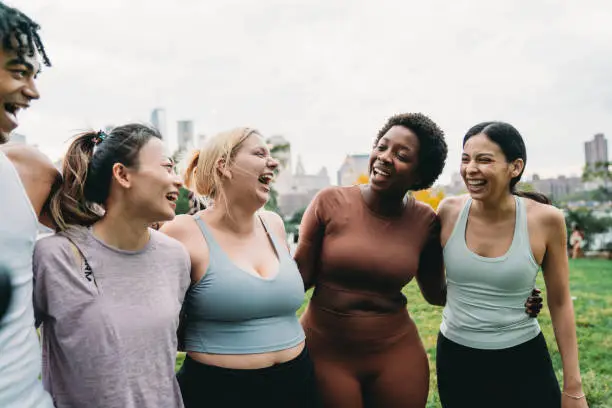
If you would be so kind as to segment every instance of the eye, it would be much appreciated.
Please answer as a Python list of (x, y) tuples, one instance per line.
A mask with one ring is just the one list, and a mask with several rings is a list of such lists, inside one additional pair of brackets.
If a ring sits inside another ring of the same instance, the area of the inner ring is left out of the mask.
[(376, 146), (376, 150), (381, 151), (382, 151), (386, 150), (387, 146), (384, 145), (384, 144), (380, 144)]
[(468, 163), (470, 161), (469, 157), (463, 156), (461, 160), (463, 164), (464, 163)]
[(23, 79), (27, 76), (28, 72), (27, 70), (15, 69), (11, 70), (11, 71), (16, 79)]
[(406, 162), (410, 160), (411, 159), (407, 156), (402, 154), (398, 154), (397, 156), (400, 161)]

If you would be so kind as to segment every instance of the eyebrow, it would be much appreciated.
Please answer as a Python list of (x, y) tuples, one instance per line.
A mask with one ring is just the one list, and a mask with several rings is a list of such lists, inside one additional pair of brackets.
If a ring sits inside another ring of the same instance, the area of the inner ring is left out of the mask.
[(35, 74), (33, 75), (38, 75), (41, 71), (40, 67), (35, 73), (34, 67), (31, 63), (22, 58), (18, 57), (15, 57), (7, 62), (6, 65), (7, 66), (24, 65), (28, 71), (29, 71)]

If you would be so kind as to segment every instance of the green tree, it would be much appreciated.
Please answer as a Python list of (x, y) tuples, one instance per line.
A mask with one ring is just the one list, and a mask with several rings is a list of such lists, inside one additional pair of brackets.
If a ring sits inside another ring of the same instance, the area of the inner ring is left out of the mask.
[[(266, 141), (270, 146), (270, 152), (272, 156), (280, 162), (279, 168), (274, 171), (277, 175), (281, 167), (285, 167), (287, 163), (280, 157), (279, 153), (284, 153), (288, 151), (290, 147), (290, 143), (279, 144), (275, 145), (271, 145), (270, 138)], [(270, 197), (268, 201), (264, 207), (266, 210), (275, 212), (279, 214), (282, 214), (281, 210), (278, 204), (278, 192), (272, 184), (270, 193)]]
[(610, 181), (612, 174), (612, 162), (608, 161), (602, 161), (594, 163), (593, 165), (586, 165), (583, 169), (582, 180), (586, 182), (586, 181), (603, 180), (603, 186), (599, 187), (598, 190), (604, 200), (600, 201), (609, 201), (612, 197), (612, 192), (609, 187)]

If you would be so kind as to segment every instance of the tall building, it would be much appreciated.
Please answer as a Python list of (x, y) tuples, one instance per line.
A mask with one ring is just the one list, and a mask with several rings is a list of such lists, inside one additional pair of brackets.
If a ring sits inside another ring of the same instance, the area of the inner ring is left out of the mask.
[(166, 129), (166, 114), (164, 108), (157, 108), (152, 111), (151, 115), (151, 119), (150, 121), (153, 127), (155, 127), (162, 135), (162, 137), (165, 137)]
[(178, 121), (177, 124), (178, 126), (177, 131), (178, 151), (186, 151), (192, 149), (194, 146), (194, 128), (193, 121), (189, 120), (185, 120), (183, 121)]
[(355, 154), (351, 155), (347, 155), (337, 174), (338, 186), (347, 186), (366, 183), (369, 177), (368, 171), (369, 163), (369, 154)]
[(155, 108), (151, 114), (151, 118), (150, 122), (153, 127), (157, 129), (160, 133), (166, 149), (168, 150), (170, 149), (169, 142), (169, 136), (167, 132), (166, 111), (162, 108)]
[(603, 133), (599, 133), (595, 135), (593, 140), (585, 142), (585, 163), (587, 167), (594, 168), (596, 163), (608, 162), (608, 154), (607, 141)]

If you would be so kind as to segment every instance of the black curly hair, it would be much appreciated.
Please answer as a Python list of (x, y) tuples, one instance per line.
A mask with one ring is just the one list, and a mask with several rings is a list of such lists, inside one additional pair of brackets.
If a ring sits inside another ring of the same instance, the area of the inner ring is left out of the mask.
[(44, 64), (50, 67), (51, 63), (47, 55), (43, 44), (38, 33), (40, 26), (22, 12), (6, 5), (0, 1), (0, 39), (3, 49), (9, 51), (15, 51), (20, 59), (27, 55), (33, 57), (37, 51), (41, 57)]
[(380, 130), (374, 142), (375, 147), (381, 138), (394, 126), (401, 126), (413, 131), (419, 140), (420, 147), (418, 157), (419, 163), (420, 181), (410, 189), (416, 191), (431, 187), (443, 171), (447, 156), (448, 150), (443, 131), (428, 117), (421, 113), (404, 113), (391, 116), (386, 123)]

